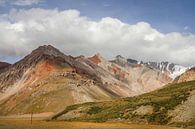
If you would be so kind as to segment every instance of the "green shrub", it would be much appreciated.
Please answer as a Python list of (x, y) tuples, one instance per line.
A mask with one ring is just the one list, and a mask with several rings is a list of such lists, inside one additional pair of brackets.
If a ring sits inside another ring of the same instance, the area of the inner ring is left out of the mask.
[(95, 107), (91, 107), (87, 112), (87, 114), (91, 114), (90, 115), (99, 113), (99, 112), (103, 109), (97, 106), (93, 106)]

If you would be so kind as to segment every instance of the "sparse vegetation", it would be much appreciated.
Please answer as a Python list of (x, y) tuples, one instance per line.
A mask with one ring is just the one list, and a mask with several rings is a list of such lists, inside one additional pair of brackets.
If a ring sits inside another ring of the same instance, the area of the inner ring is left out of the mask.
[(87, 114), (91, 114), (90, 115), (99, 113), (101, 110), (101, 108), (97, 106), (93, 106), (95, 107), (91, 107), (88, 111)]
[(68, 112), (77, 108), (79, 106), (77, 105), (70, 105), (72, 106), (68, 106), (64, 111), (57, 113), (54, 117), (53, 115), (52, 119), (55, 119), (60, 116)]
[[(75, 117), (74, 119), (70, 119), (75, 121), (80, 120), (102, 122), (110, 120), (128, 120), (136, 122), (136, 120), (144, 120), (148, 122), (148, 123), (159, 124), (167, 124), (170, 120), (171, 119), (168, 115), (168, 111), (173, 109), (178, 105), (186, 101), (189, 96), (191, 91), (195, 90), (195, 81), (191, 81), (189, 82), (185, 82), (178, 84), (173, 84), (169, 85), (162, 89), (158, 90), (138, 96), (126, 98), (118, 100), (110, 101), (107, 102), (89, 103), (74, 105), (72, 109), (72, 106), (66, 108), (61, 114), (54, 117), (53, 118), (57, 119), (60, 115), (65, 114), (71, 109), (72, 111), (76, 108), (82, 107), (86, 107), (87, 108), (83, 108), (82, 112), (86, 112), (86, 115), (79, 117)], [(138, 115), (132, 112), (134, 111), (142, 105), (149, 105), (153, 107), (155, 111), (151, 114), (142, 115)]]

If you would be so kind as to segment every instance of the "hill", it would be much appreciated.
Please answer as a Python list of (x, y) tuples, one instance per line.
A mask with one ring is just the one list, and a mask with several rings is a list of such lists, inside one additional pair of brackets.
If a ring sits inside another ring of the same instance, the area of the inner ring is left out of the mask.
[(167, 124), (180, 125), (184, 125), (188, 126), (191, 125), (195, 125), (195, 112), (194, 108), (195, 104), (195, 81), (188, 81), (190, 82), (185, 82), (177, 84), (172, 84), (168, 85), (164, 88), (148, 93), (138, 96), (132, 97), (116, 100), (111, 101), (87, 103), (69, 106), (64, 110), (55, 115), (50, 119), (54, 120), (58, 120), (79, 121), (94, 121), (98, 122), (111, 121), (126, 121), (134, 123)]

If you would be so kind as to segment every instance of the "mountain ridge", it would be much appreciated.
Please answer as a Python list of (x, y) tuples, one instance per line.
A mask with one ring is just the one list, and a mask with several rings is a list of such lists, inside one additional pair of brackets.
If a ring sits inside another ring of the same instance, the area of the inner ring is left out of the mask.
[(113, 60), (111, 61), (107, 60), (99, 54), (97, 54), (91, 57), (86, 57), (82, 56), (76, 57), (68, 56), (61, 52), (57, 49), (50, 45), (45, 45), (39, 47), (26, 56), (21, 60), (12, 65), (0, 74), (0, 115), (21, 114), (31, 113), (33, 109), (35, 113), (50, 112), (56, 113), (66, 106), (86, 102), (92, 102), (112, 100), (118, 98), (128, 97), (143, 94), (160, 88), (173, 81), (168, 74), (141, 64), (131, 64), (125, 59), (119, 56), (118, 55), (119, 60)]
[(118, 55), (117, 57), (116, 55), (115, 61), (121, 62), (119, 60), (123, 61), (122, 60), (124, 61), (122, 62), (127, 62), (125, 61), (129, 62), (130, 65), (135, 65), (133, 66), (140, 65), (144, 65), (153, 69), (159, 70), (160, 71), (164, 73), (165, 72), (167, 72), (172, 79), (174, 79), (179, 76), (185, 72), (189, 69), (191, 68), (189, 67), (184, 67), (184, 66), (173, 63), (167, 62), (169, 61), (154, 62), (150, 61), (148, 62), (138, 61), (134, 59), (128, 58), (126, 59), (120, 55)]

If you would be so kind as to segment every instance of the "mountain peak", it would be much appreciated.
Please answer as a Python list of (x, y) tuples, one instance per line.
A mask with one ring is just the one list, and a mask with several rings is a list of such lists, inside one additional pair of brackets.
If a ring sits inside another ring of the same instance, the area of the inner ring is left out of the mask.
[(98, 64), (106, 60), (101, 56), (101, 54), (100, 53), (96, 53), (94, 56), (87, 58), (96, 64)]
[[(26, 56), (21, 60), (12, 65), (12, 68), (16, 68), (22, 71), (26, 71), (24, 70), (27, 69), (31, 67), (36, 65), (37, 64), (42, 61), (49, 60), (54, 63), (55, 61), (55, 64), (58, 60), (59, 62), (59, 58), (64, 59), (65, 57), (65, 55), (57, 49), (54, 47), (50, 45), (42, 45), (44, 46), (39, 46), (37, 49), (33, 50), (30, 54)], [(58, 58), (55, 57), (60, 57)]]
[(125, 59), (123, 56), (119, 55), (118, 55), (114, 58), (119, 59)]
[(115, 60), (117, 60), (121, 62), (127, 62), (127, 59), (124, 57), (120, 55), (117, 55), (115, 58)]
[(103, 58), (103, 57), (99, 52), (94, 55), (95, 56), (99, 58)]
[(36, 49), (32, 51), (31, 55), (38, 54), (52, 55), (55, 56), (60, 56), (65, 55), (56, 48), (51, 45), (42, 45), (44, 46), (40, 46)]

